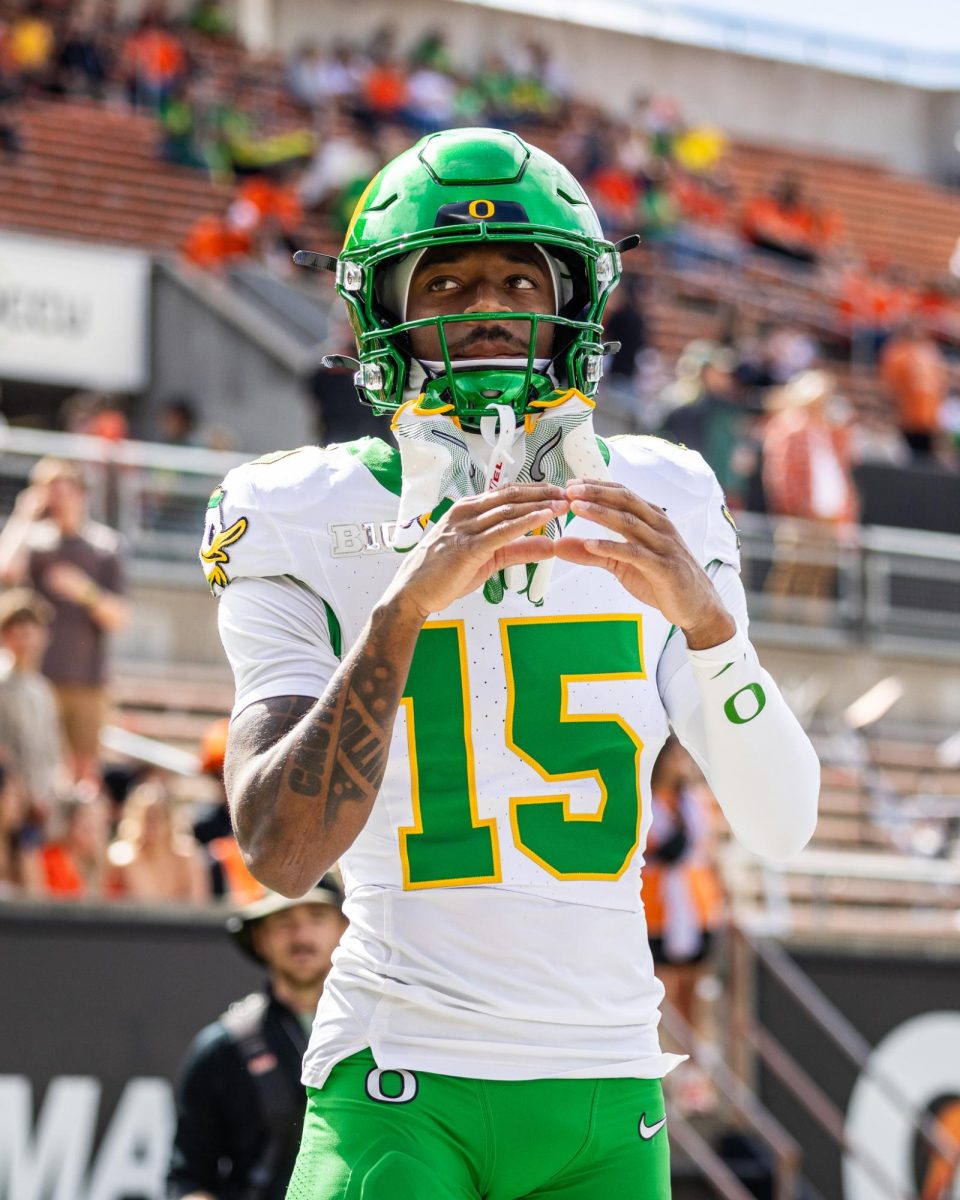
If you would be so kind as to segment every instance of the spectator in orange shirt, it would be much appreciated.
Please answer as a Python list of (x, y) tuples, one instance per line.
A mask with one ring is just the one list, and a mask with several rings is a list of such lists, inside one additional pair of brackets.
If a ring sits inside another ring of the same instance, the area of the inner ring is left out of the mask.
[(236, 227), (229, 215), (219, 216), (205, 216), (198, 219), (189, 230), (182, 248), (183, 253), (187, 259), (205, 270), (219, 271), (235, 259), (248, 256), (253, 250), (253, 240), (248, 230)]
[(758, 248), (788, 260), (800, 263), (815, 264), (840, 234), (840, 224), (837, 216), (818, 207), (807, 198), (801, 181), (796, 175), (786, 174), (777, 181), (766, 195), (756, 197), (747, 203), (743, 218), (743, 232), (748, 241)]
[(125, 43), (121, 52), (121, 67), (124, 74), (129, 102), (135, 107), (141, 106), (157, 109), (171, 96), (177, 85), (187, 73), (187, 60), (184, 48), (179, 38), (160, 17), (148, 12), (143, 17), (138, 27)]
[(914, 296), (899, 272), (883, 264), (873, 263), (866, 265), (854, 262), (846, 266), (840, 275), (840, 295), (838, 309), (841, 321), (850, 335), (852, 363), (871, 367), (876, 363), (883, 346), (891, 333), (909, 314), (914, 302)]
[(101, 795), (84, 786), (62, 807), (62, 833), (60, 837), (44, 846), (41, 853), (45, 893), (56, 899), (75, 900), (104, 898), (114, 893), (108, 878), (109, 819), (106, 801)]
[(941, 410), (947, 395), (948, 379), (945, 361), (937, 343), (917, 321), (907, 321), (886, 344), (880, 358), (880, 376), (895, 402), (899, 427), (914, 454), (920, 457), (930, 456), (934, 452), (941, 425)]
[(387, 54), (374, 63), (364, 78), (358, 103), (358, 114), (368, 127), (376, 129), (380, 124), (399, 121), (408, 103), (408, 90), (406, 74), (397, 62)]

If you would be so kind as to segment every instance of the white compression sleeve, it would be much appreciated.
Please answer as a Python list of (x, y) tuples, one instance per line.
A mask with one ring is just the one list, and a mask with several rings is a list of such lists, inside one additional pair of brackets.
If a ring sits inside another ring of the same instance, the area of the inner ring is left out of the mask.
[(689, 651), (679, 630), (670, 639), (658, 667), (658, 684), (674, 731), (699, 765), (737, 839), (750, 850), (768, 859), (783, 860), (797, 854), (810, 839), (816, 824), (820, 773), (816, 752), (770, 675), (763, 669), (747, 636), (746, 598), (740, 578), (732, 567), (720, 564), (713, 573), (714, 583), (725, 605), (737, 621), (738, 631), (727, 643), (705, 650)]

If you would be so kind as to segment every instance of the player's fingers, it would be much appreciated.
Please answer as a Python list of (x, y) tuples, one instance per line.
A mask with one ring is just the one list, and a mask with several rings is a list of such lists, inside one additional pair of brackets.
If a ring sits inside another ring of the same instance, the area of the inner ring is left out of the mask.
[(552, 485), (531, 483), (529, 484), (514, 484), (459, 500), (454, 506), (457, 510), (474, 515), (484, 512), (504, 504), (525, 503), (547, 503), (553, 501), (566, 501), (564, 489)]
[(488, 529), (470, 538), (486, 551), (490, 553), (536, 529), (546, 525), (555, 515), (551, 507), (543, 507), (510, 519), (502, 520)]
[(589, 551), (585, 545), (583, 539), (568, 536), (564, 536), (556, 541), (556, 557), (575, 564), (593, 567), (598, 565), (597, 556)]
[(655, 567), (658, 561), (658, 556), (646, 547), (614, 540), (589, 538), (582, 541), (586, 551), (595, 558), (601, 558), (609, 562), (626, 564), (642, 571)]
[(544, 561), (554, 557), (557, 542), (544, 536), (531, 535), (512, 541), (499, 549), (494, 557), (495, 569), (501, 570), (511, 566)]
[(571, 501), (576, 500), (596, 503), (621, 511), (632, 513), (655, 529), (664, 529), (672, 527), (662, 508), (649, 502), (621, 484), (610, 481), (574, 480), (568, 483), (565, 490)]
[(643, 516), (629, 509), (614, 507), (603, 502), (572, 499), (571, 510), (574, 514), (619, 534), (629, 541), (639, 543), (652, 548), (663, 545), (665, 535), (659, 528), (655, 527)]
[(480, 513), (467, 519), (462, 527), (464, 531), (475, 534), (484, 532), (503, 522), (521, 518), (531, 513), (547, 511), (550, 519), (565, 514), (569, 507), (566, 499), (556, 499), (545, 502), (541, 499), (537, 501), (508, 502)]

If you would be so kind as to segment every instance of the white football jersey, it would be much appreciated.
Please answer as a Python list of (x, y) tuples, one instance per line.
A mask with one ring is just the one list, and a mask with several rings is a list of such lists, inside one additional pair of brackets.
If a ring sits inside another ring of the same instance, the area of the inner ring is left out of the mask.
[[(318, 1087), (336, 1061), (369, 1045), (379, 1066), (497, 1079), (664, 1075), (679, 1059), (660, 1052), (657, 1034), (662, 989), (654, 975), (641, 902), (642, 851), (650, 817), (650, 773), (673, 718), (672, 705), (693, 706), (690, 687), (674, 700), (686, 655), (683, 639), (658, 610), (636, 601), (608, 572), (558, 561), (542, 607), (510, 591), (493, 604), (479, 590), (432, 617), (422, 630), (397, 718), (386, 773), (368, 822), (342, 862), (350, 927), (334, 957), (305, 1061), (304, 1082)], [(220, 596), (220, 631), (237, 680), (236, 711), (275, 695), (320, 696), (402, 561), (389, 543), (400, 490), (399, 454), (377, 438), (280, 454), (234, 469), (211, 499), (201, 553), (208, 579)], [(604, 444), (611, 476), (665, 511), (699, 563), (736, 582), (733, 614), (744, 624), (735, 528), (712, 472), (699, 455), (654, 438), (625, 436)], [(580, 517), (567, 526), (577, 537), (607, 534)]]

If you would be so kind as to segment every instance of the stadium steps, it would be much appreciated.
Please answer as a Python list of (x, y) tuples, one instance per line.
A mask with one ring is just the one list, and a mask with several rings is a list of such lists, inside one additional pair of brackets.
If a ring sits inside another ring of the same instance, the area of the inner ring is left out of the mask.
[(231, 188), (210, 182), (202, 173), (162, 162), (157, 157), (158, 139), (154, 119), (141, 114), (114, 110), (83, 101), (33, 104), (20, 118), (25, 151), (0, 174), (0, 225), (27, 231), (134, 246), (161, 251), (177, 248), (196, 218), (220, 212), (230, 200)]
[(233, 704), (234, 691), (232, 682), (224, 671), (200, 672), (184, 669), (157, 676), (120, 672), (110, 684), (111, 706), (109, 722), (129, 731), (155, 740), (180, 750), (196, 753), (204, 732), (210, 723), (229, 714)]

